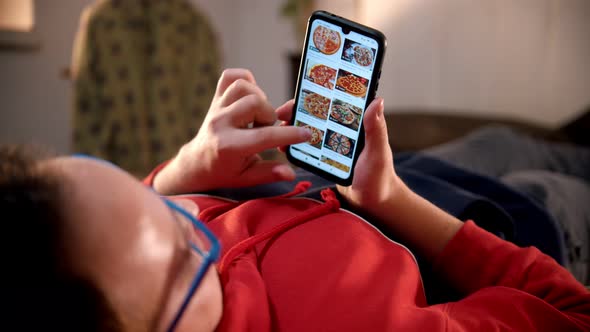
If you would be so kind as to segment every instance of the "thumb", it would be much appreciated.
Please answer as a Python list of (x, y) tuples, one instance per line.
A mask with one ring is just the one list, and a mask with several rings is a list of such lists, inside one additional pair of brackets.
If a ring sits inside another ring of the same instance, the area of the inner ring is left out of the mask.
[(385, 150), (389, 150), (389, 144), (387, 128), (383, 113), (384, 109), (384, 102), (382, 98), (378, 97), (370, 104), (366, 111), (364, 119), (365, 139), (365, 150), (374, 151), (370, 154), (381, 152)]

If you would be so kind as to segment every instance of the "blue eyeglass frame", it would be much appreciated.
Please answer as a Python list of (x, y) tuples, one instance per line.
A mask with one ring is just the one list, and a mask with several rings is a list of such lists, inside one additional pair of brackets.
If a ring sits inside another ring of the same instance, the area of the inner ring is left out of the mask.
[[(165, 197), (161, 197), (164, 202), (171, 210), (179, 213), (190, 221), (197, 230), (203, 232), (212, 245), (208, 252), (204, 252), (197, 247), (194, 243), (190, 242), (190, 247), (202, 257), (203, 257), (203, 262), (192, 281), (189, 289), (181, 305), (167, 331), (169, 332), (173, 332), (181, 319), (205, 274), (211, 265), (219, 259), (220, 251), (220, 243), (213, 233), (200, 221), (188, 212)], [(104, 163), (115, 168), (120, 169), (118, 166), (110, 162), (110, 161), (89, 155), (77, 153), (70, 156), (76, 158), (89, 159)]]
[(188, 219), (196, 229), (204, 233), (211, 244), (211, 248), (208, 252), (204, 252), (197, 247), (194, 243), (190, 242), (191, 248), (201, 256), (202, 256), (204, 260), (192, 281), (189, 289), (181, 305), (167, 331), (169, 332), (173, 332), (178, 324), (202, 280), (205, 274), (211, 265), (218, 260), (220, 252), (220, 245), (218, 240), (215, 236), (204, 224), (182, 208), (166, 198), (162, 198), (165, 203), (170, 209), (179, 213)]

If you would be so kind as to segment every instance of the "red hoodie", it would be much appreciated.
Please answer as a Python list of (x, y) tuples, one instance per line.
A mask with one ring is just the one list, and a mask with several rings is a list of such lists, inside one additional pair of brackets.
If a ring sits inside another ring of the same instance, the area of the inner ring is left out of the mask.
[[(355, 214), (341, 209), (333, 193), (328, 190), (322, 193), (325, 203), (303, 198), (283, 197), (253, 200), (239, 203), (206, 196), (183, 196), (192, 199), (201, 207), (200, 217), (219, 238), (222, 244), (222, 257), (218, 266), (224, 294), (224, 308), (222, 320), (216, 331), (529, 331), (590, 331), (590, 293), (551, 258), (532, 248), (519, 248), (479, 228), (471, 221), (467, 222), (446, 247), (437, 260), (435, 267), (464, 296), (461, 301), (428, 306), (416, 260), (406, 247), (387, 238), (372, 225)], [(298, 186), (298, 191), (303, 191), (305, 186)]]

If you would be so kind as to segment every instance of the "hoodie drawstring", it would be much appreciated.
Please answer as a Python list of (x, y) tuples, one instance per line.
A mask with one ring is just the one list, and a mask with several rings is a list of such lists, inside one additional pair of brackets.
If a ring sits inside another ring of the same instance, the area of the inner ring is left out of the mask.
[[(310, 220), (340, 210), (340, 203), (336, 197), (335, 193), (330, 189), (325, 189), (321, 191), (321, 196), (324, 201), (324, 203), (291, 218), (265, 232), (248, 238), (231, 247), (222, 258), (218, 266), (218, 270), (221, 276), (222, 280), (226, 277), (226, 271), (231, 264), (238, 256), (259, 243), (277, 235), (294, 227)], [(303, 192), (309, 188), (310, 182), (300, 182), (292, 192), (278, 197), (291, 197)]]

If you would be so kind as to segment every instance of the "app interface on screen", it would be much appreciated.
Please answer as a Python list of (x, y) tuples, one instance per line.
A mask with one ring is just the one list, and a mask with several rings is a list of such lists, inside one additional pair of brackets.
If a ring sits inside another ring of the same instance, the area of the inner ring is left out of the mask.
[(307, 46), (307, 57), (304, 62), (304, 69), (295, 116), (295, 125), (310, 128), (313, 137), (307, 142), (290, 146), (290, 152), (295, 158), (342, 178), (349, 178), (364, 111), (378, 47), (377, 41), (367, 36), (352, 31), (345, 35), (339, 26), (318, 19), (313, 21)]

